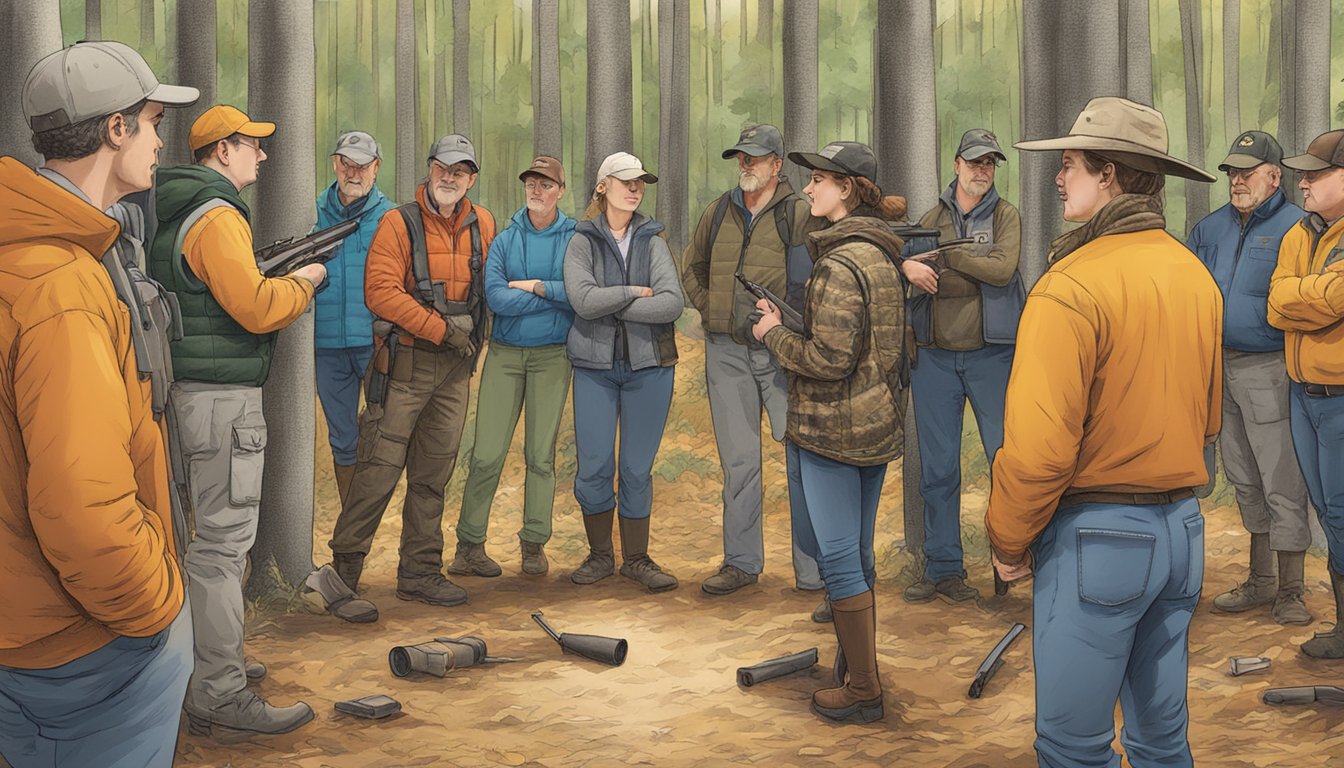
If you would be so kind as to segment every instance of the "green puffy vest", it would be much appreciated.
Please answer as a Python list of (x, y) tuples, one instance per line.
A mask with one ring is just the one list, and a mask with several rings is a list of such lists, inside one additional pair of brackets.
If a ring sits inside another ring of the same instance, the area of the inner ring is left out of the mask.
[(238, 210), (250, 222), (250, 211), (231, 182), (215, 171), (202, 165), (184, 165), (158, 171), (156, 178), (156, 208), (158, 226), (148, 254), (148, 268), (151, 276), (177, 297), (181, 310), (183, 337), (171, 345), (175, 379), (222, 384), (261, 386), (268, 377), (276, 334), (253, 334), (239, 325), (216, 300), (202, 281), (193, 274), (183, 255), (175, 249), (180, 230), (192, 213), (211, 200), (221, 200)]

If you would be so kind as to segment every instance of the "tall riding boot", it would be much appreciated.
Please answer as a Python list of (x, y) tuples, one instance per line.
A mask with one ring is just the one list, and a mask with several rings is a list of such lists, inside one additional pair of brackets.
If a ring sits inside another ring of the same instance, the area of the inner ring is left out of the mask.
[(620, 517), (619, 522), (622, 547), (623, 562), (619, 574), (642, 584), (651, 592), (657, 593), (676, 589), (680, 583), (673, 575), (664, 571), (647, 554), (650, 522), (650, 518), (630, 518)]
[(614, 553), (612, 541), (612, 529), (615, 509), (592, 515), (582, 514), (587, 539), (590, 546), (590, 553), (582, 564), (571, 575), (571, 582), (578, 584), (591, 584), (614, 573)]
[(1309, 625), (1314, 618), (1304, 603), (1304, 570), (1305, 552), (1277, 551), (1279, 586), (1272, 610), (1272, 616), (1277, 623), (1287, 625)]
[(338, 489), (338, 495), (343, 509), (348, 495), (350, 486), (355, 472), (355, 465), (347, 465), (333, 464), (334, 474)]
[(824, 717), (840, 722), (871, 722), (884, 717), (882, 693), (876, 658), (875, 613), (872, 590), (854, 596), (832, 602), (833, 619), (838, 642), (846, 658), (848, 666), (848, 680), (842, 687), (819, 690), (813, 694), (813, 710)]
[(1277, 592), (1277, 581), (1274, 568), (1274, 557), (1270, 547), (1269, 534), (1252, 534), (1251, 535), (1250, 560), (1250, 573), (1247, 580), (1228, 592), (1218, 595), (1214, 600), (1214, 607), (1225, 612), (1242, 612), (1273, 602)]
[(1302, 652), (1309, 657), (1324, 659), (1344, 659), (1344, 576), (1331, 570), (1330, 574), (1336, 611), (1336, 623), (1330, 632), (1319, 632), (1311, 639), (1301, 645)]

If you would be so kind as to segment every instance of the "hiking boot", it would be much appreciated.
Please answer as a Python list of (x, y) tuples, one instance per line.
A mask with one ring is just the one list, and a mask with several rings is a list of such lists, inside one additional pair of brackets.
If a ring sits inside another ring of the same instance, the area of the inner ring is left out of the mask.
[(375, 605), (349, 588), (332, 566), (326, 565), (309, 574), (304, 581), (304, 588), (317, 592), (332, 615), (353, 623), (369, 623), (378, 620), (378, 612)]
[(612, 544), (612, 525), (615, 509), (593, 515), (583, 514), (583, 520), (590, 549), (590, 553), (578, 569), (573, 572), (570, 578), (573, 583), (584, 585), (591, 584), (614, 574), (614, 552)]
[(846, 680), (838, 687), (815, 691), (812, 697), (812, 709), (820, 715), (833, 721), (868, 723), (884, 717), (882, 692), (876, 657), (875, 614), (872, 591), (867, 592), (832, 603), (835, 629), (838, 645), (848, 664)]
[(544, 552), (544, 544), (536, 544), (519, 539), (522, 557), (522, 572), (529, 575), (543, 575), (548, 572), (549, 564)]
[(261, 681), (266, 677), (268, 670), (265, 664), (252, 657), (245, 657), (244, 664), (244, 669), (245, 677), (248, 683), (253, 683)]
[(962, 602), (979, 598), (979, 591), (966, 584), (963, 576), (951, 575), (939, 579), (937, 582), (932, 582), (926, 578), (913, 584), (904, 591), (903, 596), (907, 602), (921, 602), (929, 600), (936, 595), (940, 595), (952, 602)]
[(1276, 595), (1271, 615), (1278, 624), (1299, 625), (1309, 624), (1314, 618), (1303, 603), (1305, 552), (1278, 551), (1278, 569), (1280, 586)]
[(907, 602), (912, 603), (925, 602), (932, 599), (936, 593), (935, 585), (932, 581), (926, 578), (921, 578), (920, 580), (909, 585), (903, 592), (903, 599)]
[(702, 591), (711, 595), (725, 595), (730, 594), (745, 586), (757, 583), (759, 576), (755, 574), (750, 574), (734, 566), (724, 564), (717, 573), (705, 579), (702, 583)]
[(1309, 657), (1321, 659), (1344, 659), (1344, 575), (1338, 574), (1331, 570), (1330, 574), (1336, 610), (1336, 622), (1332, 631), (1316, 633), (1314, 637), (1301, 645), (1302, 652)]
[(268, 734), (272, 735), (290, 732), (313, 720), (313, 710), (303, 701), (287, 707), (277, 707), (270, 705), (254, 692), (243, 689), (225, 704), (212, 710), (202, 710), (188, 706), (188, 731), (194, 736), (209, 736), (213, 732), (238, 732)]
[(352, 592), (358, 593), (358, 585), (362, 572), (363, 563), (365, 559), (365, 553), (333, 553), (333, 567), (339, 577)]
[(440, 606), (453, 606), (466, 603), (468, 599), (467, 592), (447, 579), (439, 572), (429, 574), (405, 576), (399, 573), (396, 594), (398, 598), (410, 601), (417, 601)]
[(816, 623), (829, 623), (833, 621), (833, 611), (829, 597), (823, 597), (820, 603), (811, 615), (811, 620)]
[(1231, 590), (1216, 597), (1213, 602), (1215, 608), (1220, 611), (1230, 613), (1240, 613), (1275, 602), (1278, 589), (1277, 578), (1273, 576), (1264, 576), (1252, 574), (1247, 580)]
[(649, 592), (654, 593), (669, 591), (677, 588), (679, 584), (678, 580), (671, 574), (664, 571), (645, 553), (632, 559), (625, 559), (620, 569), (620, 575), (635, 581), (645, 586)]
[(472, 543), (459, 540), (457, 545), (454, 559), (447, 568), (447, 573), (455, 575), (472, 575), (490, 578), (502, 575), (502, 568), (486, 554), (484, 543)]

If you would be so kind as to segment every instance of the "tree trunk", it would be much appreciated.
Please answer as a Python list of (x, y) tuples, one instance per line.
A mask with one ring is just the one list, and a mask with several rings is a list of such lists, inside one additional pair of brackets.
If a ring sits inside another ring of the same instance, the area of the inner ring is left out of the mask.
[(587, 64), (586, 164), (582, 194), (586, 195), (594, 189), (598, 167), (608, 155), (620, 151), (633, 152), (632, 95), (631, 67), (632, 63), (630, 3), (619, 0), (589, 0), (587, 11), (587, 37), (586, 42)]
[[(309, 232), (315, 220), (313, 204), (316, 148), (313, 127), (316, 123), (314, 5), (286, 0), (250, 0), (248, 7), (249, 53), (248, 114), (278, 123), (282, 128), (267, 140), (270, 158), (258, 181), (252, 225), (258, 244)], [(263, 396), (268, 439), (258, 531), (252, 553), (253, 569), (247, 592), (255, 596), (270, 588), (269, 563), (274, 560), (284, 581), (299, 584), (313, 568), (312, 556), (315, 407), (313, 340), (313, 314), (311, 309), (280, 334)]]
[(151, 56), (156, 46), (155, 0), (141, 0), (140, 7), (140, 51), (143, 56)]
[(0, 50), (5, 52), (0, 58), (0, 101), (5, 107), (0, 113), (0, 154), (10, 155), (31, 166), (37, 165), (43, 159), (32, 147), (32, 132), (24, 117), (22, 109), (22, 90), (28, 74), (39, 59), (60, 49), (62, 45), (59, 4), (42, 0), (19, 0), (9, 3), (0, 3)]
[[(1304, 152), (1314, 138), (1330, 130), (1330, 81), (1331, 3), (1327, 0), (1298, 0), (1293, 11), (1295, 32), (1292, 38), (1293, 51), (1290, 59), (1285, 51), (1284, 65), (1287, 70), (1287, 61), (1292, 61), (1291, 91), (1292, 95), (1291, 132), (1281, 130), (1279, 138), (1289, 155)], [(1296, 200), (1300, 203), (1300, 191), (1293, 182), (1283, 186), (1292, 188)]]
[[(1257, 121), (1258, 125), (1267, 127), (1277, 114), (1278, 102), (1277, 96), (1279, 92), (1281, 75), (1281, 45), (1280, 40), (1282, 20), (1281, 5), (1280, 0), (1269, 0), (1270, 18), (1268, 28), (1268, 44), (1266, 48), (1266, 64), (1263, 84), (1263, 94), (1260, 100), (1260, 108)], [(1281, 142), (1287, 151), (1287, 141), (1280, 131)]]
[(369, 0), (370, 8), (370, 63), (372, 95), (375, 106), (373, 118), (377, 120), (381, 117), (382, 91), (380, 87), (380, 73), (381, 69), (379, 23), (380, 15), (378, 5), (378, 0)]
[(559, 48), (559, 0), (534, 0), (534, 48), (533, 79), (537, 96), (534, 102), (534, 153), (560, 157), (564, 146), (561, 107)]
[[(448, 44), (443, 34), (436, 34), (436, 42), (434, 58), (434, 70), (435, 106), (433, 124), (434, 131), (450, 124), (451, 106), (448, 81), (450, 75), (447, 57)], [(446, 0), (433, 0), (435, 4), (435, 17), (436, 30), (441, 30), (445, 20), (450, 19), (447, 11)], [(422, 147), (420, 151), (427, 151), (428, 147)]]
[(1121, 69), (1124, 79), (1124, 92), (1126, 99), (1151, 106), (1153, 102), (1152, 53), (1149, 17), (1149, 0), (1123, 0), (1120, 12), (1121, 38), (1120, 54), (1122, 63)]
[[(940, 191), (938, 125), (935, 88), (934, 48), (935, 8), (933, 0), (897, 0), (878, 3), (876, 29), (873, 142), (878, 161), (878, 182), (885, 193), (905, 195), (911, 221), (935, 205)], [(923, 501), (919, 491), (921, 464), (912, 404), (905, 415), (904, 454), (902, 464), (905, 547), (921, 559), (924, 536)]]
[(768, 112), (761, 118), (766, 122), (773, 122), (775, 113), (774, 109), (775, 59), (773, 40), (774, 24), (774, 0), (759, 0), (756, 39), (758, 45), (762, 46), (768, 61), (767, 71), (768, 79), (764, 85), (769, 95), (768, 102)]
[(679, 263), (688, 238), (689, 152), (690, 94), (690, 0), (659, 0), (658, 19), (660, 105), (658, 170), (661, 188), (656, 200), (656, 218), (667, 228), (671, 251)]
[(173, 82), (190, 85), (199, 89), (200, 97), (193, 105), (167, 110), (164, 117), (165, 129), (161, 131), (165, 142), (162, 152), (165, 166), (188, 163), (193, 160), (188, 138), (191, 126), (198, 117), (218, 101), (217, 28), (216, 0), (177, 0), (175, 53), (174, 57), (176, 69)]
[(396, 9), (395, 78), (396, 104), (396, 187), (397, 200), (409, 201), (414, 198), (414, 189), (419, 175), (419, 165), (415, 160), (419, 152), (427, 150), (415, 145), (415, 132), (418, 121), (418, 104), (416, 38), (414, 11), (414, 0), (397, 0)]
[(85, 30), (83, 39), (88, 40), (102, 40), (102, 0), (86, 0), (85, 7)]
[[(785, 0), (783, 12), (783, 51), (784, 129), (785, 145), (793, 151), (815, 152), (818, 148), (818, 4), (817, 0)], [(785, 171), (796, 190), (801, 190), (806, 184), (807, 171), (786, 160)]]
[(1240, 0), (1224, 0), (1223, 13), (1223, 104), (1225, 136), (1226, 142), (1230, 142), (1241, 132), (1239, 80), (1240, 50)]
[[(1199, 4), (1199, 0), (1180, 0), (1179, 4), (1184, 54), (1186, 109), (1187, 161), (1197, 167), (1204, 167), (1205, 152), (1203, 103), (1201, 99), (1202, 79), (1202, 27)], [(1209, 213), (1209, 189), (1207, 184), (1191, 181), (1184, 181), (1185, 195), (1185, 219), (1184, 232), (1188, 231)]]
[(453, 132), (471, 137), (471, 112), (469, 40), (470, 36), (469, 22), (470, 16), (470, 0), (453, 0), (452, 11), (454, 36), (453, 49)]
[(714, 25), (709, 31), (711, 43), (714, 93), (714, 104), (723, 105), (723, 62), (722, 58), (723, 38), (722, 9), (721, 0), (714, 0)]

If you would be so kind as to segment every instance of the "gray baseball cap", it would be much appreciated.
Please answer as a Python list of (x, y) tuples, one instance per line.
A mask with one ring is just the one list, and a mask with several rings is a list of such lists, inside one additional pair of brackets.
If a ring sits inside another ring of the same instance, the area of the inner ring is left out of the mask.
[(849, 176), (860, 176), (876, 184), (877, 162), (872, 149), (866, 145), (858, 142), (841, 141), (828, 144), (817, 153), (789, 152), (788, 160), (806, 168), (826, 171)]
[(39, 60), (29, 72), (23, 88), (22, 103), (25, 118), (34, 133), (65, 127), (93, 118), (116, 113), (145, 99), (169, 106), (187, 106), (199, 99), (199, 90), (191, 87), (160, 84), (143, 57), (127, 45), (110, 41), (76, 43)]
[(1006, 161), (1006, 156), (997, 141), (997, 137), (990, 130), (977, 128), (968, 130), (963, 135), (956, 156), (968, 161), (977, 159), (989, 154), (996, 154), (999, 161)]
[(1228, 155), (1218, 167), (1218, 171), (1227, 172), (1231, 169), (1250, 169), (1264, 163), (1281, 164), (1283, 155), (1281, 147), (1271, 134), (1253, 130), (1244, 132), (1233, 142)]
[(760, 124), (746, 126), (741, 133), (737, 144), (722, 153), (723, 159), (730, 159), (740, 152), (755, 157), (763, 156), (772, 153), (782, 158), (784, 154), (784, 145), (781, 132), (775, 126), (767, 124)]
[(459, 162), (469, 163), (475, 171), (479, 173), (479, 165), (476, 159), (473, 145), (466, 137), (458, 134), (453, 134), (442, 137), (434, 143), (429, 154), (429, 160), (435, 160), (449, 166)]
[(341, 135), (332, 154), (344, 156), (359, 165), (366, 165), (381, 157), (379, 146), (370, 134), (360, 131), (351, 131)]

